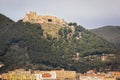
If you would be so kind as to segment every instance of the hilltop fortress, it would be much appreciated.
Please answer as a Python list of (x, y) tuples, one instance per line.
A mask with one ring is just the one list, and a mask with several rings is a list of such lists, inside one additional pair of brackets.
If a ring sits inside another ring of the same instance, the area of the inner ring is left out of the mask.
[(39, 24), (46, 23), (54, 24), (61, 25), (67, 25), (67, 21), (66, 23), (63, 19), (58, 19), (57, 17), (53, 16), (45, 16), (37, 15), (37, 13), (35, 12), (30, 12), (28, 13), (27, 13), (23, 20), (23, 22), (37, 23), (41, 23)]
[(54, 16), (47, 16), (37, 15), (37, 13), (35, 12), (29, 12), (29, 14), (28, 12), (24, 18), (23, 17), (23, 22), (37, 23), (41, 25), (42, 29), (44, 30), (43, 35), (46, 37), (47, 34), (49, 34), (54, 38), (58, 38), (58, 33), (60, 28), (66, 27), (71, 29), (72, 31), (71, 35), (74, 33), (75, 29), (73, 26), (69, 26), (67, 22), (62, 19), (60, 19)]

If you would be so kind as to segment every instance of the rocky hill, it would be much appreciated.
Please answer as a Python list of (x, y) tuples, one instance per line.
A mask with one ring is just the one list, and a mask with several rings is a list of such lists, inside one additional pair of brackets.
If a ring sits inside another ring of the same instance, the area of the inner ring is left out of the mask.
[[(76, 24), (77, 23), (66, 23), (66, 25), (61, 24), (56, 24), (48, 23), (37, 23), (25, 22), (22, 20), (17, 21), (19, 22), (15, 22), (3, 15), (1, 15), (0, 18), (0, 60), (4, 65), (4, 67), (0, 68), (0, 72), (3, 72), (11, 70), (18, 68), (31, 69), (36, 70), (34, 69), (46, 70), (57, 69), (61, 69), (63, 68), (67, 70), (75, 70), (78, 72), (84, 72), (90, 69), (100, 70), (102, 71), (119, 69), (119, 66), (114, 66), (115, 63), (115, 65), (119, 65), (119, 63), (116, 63), (115, 59), (110, 60), (106, 62), (101, 61), (101, 58), (97, 58), (96, 56), (100, 57), (104, 54), (114, 54), (115, 56), (116, 47), (115, 49), (114, 45), (103, 39), (90, 32), (81, 26)], [(59, 32), (55, 36), (51, 34), (50, 33), (50, 32), (54, 34), (54, 33)], [(94, 58), (91, 57), (93, 54)], [(56, 30), (56, 25), (57, 25), (57, 29)], [(45, 30), (44, 26), (45, 27), (47, 28)], [(49, 25), (51, 26), (49, 29)], [(54, 37), (57, 36), (57, 38)]]
[(110, 42), (114, 43), (119, 49), (120, 47), (120, 26), (106, 26), (104, 27), (103, 27), (91, 30), (90, 31), (101, 37), (102, 37)]
[(67, 22), (62, 19), (60, 19), (54, 16), (46, 16), (48, 15), (45, 16), (41, 15), (37, 15), (37, 13), (35, 12), (30, 12), (28, 13), (27, 13), (23, 19), (23, 22), (37, 23), (41, 25), (43, 30), (44, 30), (44, 31), (43, 35), (46, 36), (48, 34), (55, 38), (58, 38), (58, 33), (59, 29), (63, 27), (67, 27), (71, 28), (73, 33), (74, 33), (74, 27), (70, 27), (67, 23)]

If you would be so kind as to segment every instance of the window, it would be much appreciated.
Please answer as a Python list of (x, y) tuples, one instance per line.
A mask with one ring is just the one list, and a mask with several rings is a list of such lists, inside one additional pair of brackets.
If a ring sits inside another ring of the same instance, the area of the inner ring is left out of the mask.
[(48, 22), (52, 22), (52, 19), (48, 19)]

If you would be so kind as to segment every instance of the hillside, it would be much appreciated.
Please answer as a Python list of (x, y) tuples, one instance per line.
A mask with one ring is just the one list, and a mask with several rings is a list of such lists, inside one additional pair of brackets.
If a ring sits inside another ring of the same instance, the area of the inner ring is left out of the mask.
[(91, 30), (90, 31), (101, 37), (102, 37), (110, 42), (114, 43), (119, 49), (120, 47), (120, 26), (106, 26), (104, 27), (103, 27)]
[[(4, 52), (7, 47), (7, 45), (6, 47), (4, 43), (6, 39), (6, 37), (4, 37), (4, 32), (5, 34), (10, 26), (11, 28), (12, 24), (13, 26), (15, 22), (10, 19), (7, 17), (1, 14), (0, 15), (0, 46), (3, 46), (1, 47), (0, 48), (0, 55), (4, 54), (3, 53), (3, 50)], [(8, 37), (9, 37), (9, 36), (8, 35)]]
[(45, 36), (50, 35), (55, 38), (58, 38), (58, 32), (60, 28), (65, 27), (69, 27), (70, 28), (67, 23), (67, 22), (62, 19), (60, 19), (54, 16), (50, 16), (46, 15), (47, 16), (39, 15), (35, 12), (29, 11), (31, 12), (27, 13), (23, 19), (23, 22), (30, 22), (32, 24), (36, 24), (34, 23), (40, 24), (43, 30), (44, 30), (43, 35)]
[[(20, 20), (16, 23), (4, 16), (0, 16), (0, 17), (4, 17), (5, 19), (0, 20), (0, 28), (1, 32), (2, 31), (0, 35), (0, 62), (4, 63), (4, 67), (0, 68), (0, 71), (3, 72), (11, 70), (18, 68), (31, 69), (36, 70), (34, 69), (46, 70), (57, 69), (61, 69), (63, 68), (67, 70), (75, 70), (78, 72), (84, 72), (90, 69), (105, 71), (109, 69), (110, 70), (119, 69), (119, 66), (114, 66), (115, 63), (115, 65), (119, 65), (119, 63), (116, 63), (112, 58), (112, 63), (111, 61), (105, 62), (101, 61), (101, 58), (99, 58), (95, 57), (94, 59), (88, 58), (85, 57), (90, 57), (91, 55), (96, 56), (102, 56), (103, 53), (107, 55), (108, 54), (113, 54), (116, 50), (115, 46), (114, 45), (103, 39), (90, 32), (81, 26), (76, 24), (77, 23), (72, 23), (66, 24), (69, 26), (61, 25), (60, 26), (60, 27), (57, 32), (57, 38), (54, 38), (54, 35), (49, 34), (51, 33), (46, 33), (46, 35), (44, 35), (47, 30), (49, 31), (49, 30), (49, 26), (47, 29), (42, 28), (48, 26), (48, 24), (49, 23), (44, 23), (44, 24), (24, 22)], [(56, 24), (49, 24), (49, 25), (53, 25), (50, 28), (54, 29), (54, 27), (56, 28)], [(54, 30), (52, 30), (49, 32), (54, 32)], [(74, 27), (74, 31), (73, 33), (73, 29)]]

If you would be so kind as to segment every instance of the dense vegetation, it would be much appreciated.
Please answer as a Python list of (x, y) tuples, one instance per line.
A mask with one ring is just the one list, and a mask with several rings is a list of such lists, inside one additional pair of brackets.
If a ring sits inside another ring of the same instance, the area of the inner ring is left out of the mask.
[[(44, 30), (43, 30), (41, 25), (39, 24), (37, 24), (23, 23), (21, 20), (17, 22), (16, 23), (11, 20), (8, 18), (2, 15), (0, 17), (2, 17), (4, 18), (0, 18), (0, 61), (4, 63), (5, 67), (1, 68), (1, 72), (15, 69), (19, 68), (32, 69), (39, 69), (46, 70), (57, 69), (61, 69), (63, 68), (69, 70), (75, 70), (79, 72), (85, 72), (86, 70), (93, 69), (103, 71), (110, 69), (115, 70), (113, 69), (118, 69), (119, 66), (114, 66), (113, 68), (113, 64), (119, 65), (119, 63), (116, 64), (115, 61), (105, 62), (103, 62), (99, 59), (94, 59), (84, 58), (91, 55), (102, 55), (103, 53), (108, 54), (112, 53), (116, 50), (114, 46), (114, 45), (99, 37), (85, 29), (81, 26), (76, 24), (77, 23), (71, 23), (68, 25), (76, 27), (75, 28), (75, 32), (73, 33), (71, 29), (68, 27), (62, 27), (58, 32), (58, 39), (53, 38), (50, 34), (46, 34), (47, 36), (48, 37), (43, 36), (43, 34)], [(80, 53), (80, 59), (77, 60), (75, 59), (76, 53)]]

